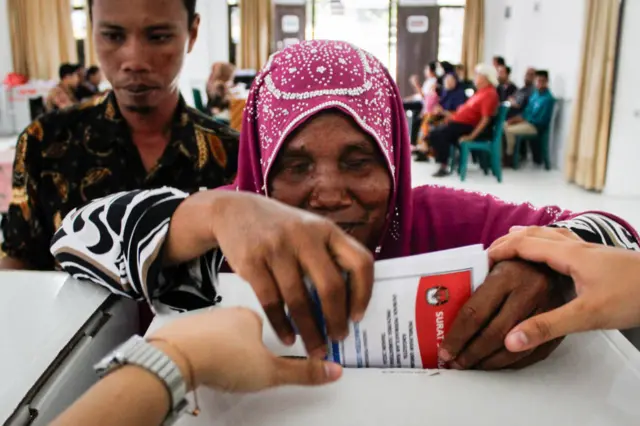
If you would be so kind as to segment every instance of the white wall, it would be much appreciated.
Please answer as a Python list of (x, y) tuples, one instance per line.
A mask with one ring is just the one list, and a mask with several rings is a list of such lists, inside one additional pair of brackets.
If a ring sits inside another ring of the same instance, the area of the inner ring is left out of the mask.
[(607, 171), (606, 184), (604, 192), (612, 195), (640, 197), (640, 182), (637, 175), (638, 163), (640, 156), (640, 85), (638, 85), (638, 71), (640, 67), (640, 56), (638, 56), (638, 40), (640, 40), (640, 26), (637, 21), (640, 16), (640, 1), (626, 1), (622, 26), (622, 34), (615, 92)]
[[(522, 78), (527, 67), (531, 66), (542, 69), (549, 69), (551, 77), (551, 89), (555, 96), (562, 99), (561, 110), (555, 129), (555, 136), (552, 142), (553, 162), (555, 167), (562, 167), (564, 160), (564, 144), (570, 124), (572, 104), (575, 94), (581, 59), (581, 49), (585, 18), (585, 0), (485, 0), (485, 61), (490, 62), (494, 55), (502, 55), (513, 69), (512, 78), (517, 85), (522, 85)], [(510, 18), (504, 17), (507, 6), (511, 8)]]
[(199, 0), (197, 8), (198, 12), (201, 16), (201, 22), (199, 36), (192, 52), (188, 57), (181, 76), (180, 85), (183, 94), (188, 103), (192, 103), (192, 87), (198, 87), (203, 89), (210, 72), (213, 62), (220, 61), (228, 61), (229, 57), (228, 24), (227, 0)]

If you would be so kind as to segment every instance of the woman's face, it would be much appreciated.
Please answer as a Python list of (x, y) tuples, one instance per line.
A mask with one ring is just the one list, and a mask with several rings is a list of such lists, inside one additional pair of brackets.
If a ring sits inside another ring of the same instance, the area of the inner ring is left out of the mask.
[(318, 114), (289, 137), (278, 157), (269, 178), (270, 193), (272, 197), (286, 204), (297, 207), (330, 219), (362, 243), (373, 249), (379, 243), (385, 222), (391, 190), (391, 181), (384, 158), (372, 137), (365, 133), (346, 115), (336, 112)]
[(455, 89), (457, 84), (456, 80), (454, 76), (450, 74), (448, 74), (445, 79), (444, 82), (445, 89), (450, 91)]
[(436, 77), (435, 71), (434, 73), (429, 66), (426, 66), (424, 72), (425, 78), (429, 79), (432, 78)]

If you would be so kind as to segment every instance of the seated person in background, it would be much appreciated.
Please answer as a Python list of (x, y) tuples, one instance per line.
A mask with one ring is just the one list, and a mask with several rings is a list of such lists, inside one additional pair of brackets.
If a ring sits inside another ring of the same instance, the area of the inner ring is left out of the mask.
[(419, 77), (416, 75), (412, 75), (409, 80), (412, 87), (415, 93), (413, 99), (417, 100), (424, 101), (427, 94), (434, 93), (437, 91), (438, 80), (437, 73), (437, 62), (432, 62), (425, 67), (424, 71), (424, 75), (425, 79), (421, 87), (419, 81)]
[[(280, 339), (291, 344), (296, 336), (285, 310), (286, 304), (312, 358), (326, 356), (326, 338), (318, 326), (302, 275), (311, 277), (319, 295), (330, 339), (341, 340), (348, 334), (348, 320), (360, 321), (365, 312), (373, 286), (373, 260), (395, 258), (476, 244), (490, 245), (516, 225), (567, 228), (547, 230), (560, 235), (572, 233), (589, 242), (636, 248), (638, 236), (626, 222), (605, 213), (574, 214), (555, 207), (536, 209), (528, 204), (505, 203), (491, 196), (432, 185), (412, 188), (410, 148), (399, 90), (383, 64), (373, 56), (341, 41), (304, 41), (275, 54), (252, 87), (245, 112), (240, 144), (239, 174), (234, 184), (225, 190), (202, 191), (194, 195), (170, 188), (123, 193), (97, 200), (67, 216), (51, 247), (64, 270), (157, 307), (190, 310), (215, 305), (219, 300), (216, 284), (222, 254), (233, 271), (250, 283)], [(517, 259), (495, 265), (483, 285), (462, 308), (441, 346), (440, 358), (455, 368), (495, 369), (524, 367), (545, 358), (561, 342), (555, 342), (527, 353), (509, 354), (503, 346), (509, 328), (533, 314), (546, 312), (564, 304), (563, 287), (556, 284), (560, 276)], [(166, 279), (172, 265), (183, 265), (183, 276)], [(302, 69), (300, 78), (290, 79), (290, 68)], [(344, 61), (352, 72), (341, 77)], [(342, 272), (349, 272), (349, 285), (345, 285)], [(319, 74), (329, 75), (328, 79), (312, 78)]]
[(472, 80), (468, 79), (466, 75), (466, 68), (463, 64), (460, 64), (456, 65), (455, 70), (459, 84), (462, 85), (463, 89), (465, 90), (470, 89), (474, 89), (474, 85)]
[(515, 95), (518, 89), (510, 80), (511, 68), (506, 66), (499, 66), (497, 70), (498, 72), (498, 80), (499, 84), (497, 88), (498, 93), (500, 102), (504, 102), (514, 95)]
[(526, 107), (529, 99), (535, 88), (535, 74), (536, 70), (533, 68), (528, 68), (525, 74), (524, 81), (524, 86), (516, 91), (516, 93), (507, 100), (511, 103), (507, 118), (511, 118), (522, 113)]
[[(30, 125), (19, 137), (13, 171), (13, 198), (2, 226), (4, 237), (0, 252), (0, 269), (26, 269), (53, 270), (56, 264), (48, 248), (53, 235), (68, 212), (94, 199), (127, 190), (176, 186), (187, 192), (196, 192), (202, 187), (220, 186), (232, 182), (237, 170), (237, 134), (187, 106), (176, 85), (186, 53), (191, 50), (197, 36), (199, 17), (195, 13), (195, 1), (166, 0), (161, 8), (146, 0), (93, 0), (89, 3), (96, 32), (96, 52), (107, 78), (115, 88), (108, 96), (95, 102), (44, 116)], [(148, 23), (163, 23), (162, 30)], [(135, 50), (128, 47), (133, 44), (141, 47)]]
[(436, 74), (438, 78), (438, 82), (437, 91), (438, 95), (441, 96), (444, 89), (444, 80), (448, 74), (455, 73), (455, 69), (454, 65), (447, 61), (437, 62)]
[(445, 112), (453, 113), (467, 101), (464, 87), (459, 83), (455, 74), (450, 73), (445, 76), (444, 83), (444, 88), (438, 104), (433, 108), (432, 112), (423, 118), (422, 129), (422, 141), (415, 152), (417, 161), (428, 161), (429, 146), (428, 143), (429, 132), (431, 128), (442, 123), (445, 118)]
[(96, 96), (100, 95), (100, 91), (99, 87), (101, 83), (102, 79), (102, 74), (99, 67), (95, 66), (91, 66), (86, 72), (84, 81), (79, 85), (76, 91), (76, 98), (81, 101), (88, 100)]
[(75, 92), (80, 83), (80, 78), (78, 74), (79, 65), (67, 64), (62, 64), (59, 69), (59, 75), (60, 81), (57, 86), (56, 86), (50, 90), (45, 100), (45, 106), (48, 112), (65, 109), (70, 107), (78, 103)]
[(506, 62), (504, 58), (500, 56), (494, 56), (493, 59), (493, 65), (497, 72), (499, 66), (506, 66)]
[(234, 65), (224, 62), (218, 62), (213, 64), (211, 73), (207, 85), (207, 95), (208, 99), (207, 108), (215, 118), (229, 121), (230, 117), (230, 108), (231, 98), (230, 87), (233, 82), (233, 77), (235, 70)]
[(411, 98), (405, 100), (405, 108), (407, 105), (413, 113), (412, 120), (411, 144), (416, 146), (420, 128), (420, 124), (426, 111), (430, 111), (437, 105), (438, 99), (437, 90), (438, 86), (437, 67), (437, 63), (433, 62), (424, 67), (424, 74), (425, 80), (421, 87), (418, 75), (411, 75), (409, 81), (415, 93)]
[(498, 82), (496, 68), (480, 63), (475, 70), (476, 75), (475, 82), (478, 91), (454, 113), (443, 111), (445, 118), (445, 123), (431, 131), (429, 135), (430, 145), (434, 150), (436, 155), (436, 160), (440, 165), (440, 169), (432, 176), (437, 177), (443, 177), (448, 175), (448, 165), (451, 146), (455, 146), (466, 141), (474, 140), (486, 130), (497, 110), (500, 103), (496, 89)]
[(528, 105), (522, 114), (511, 118), (505, 124), (505, 136), (507, 144), (506, 148), (505, 163), (506, 166), (511, 166), (512, 164), (516, 141), (516, 136), (535, 136), (542, 133), (550, 123), (552, 116), (555, 100), (548, 86), (549, 79), (547, 71), (540, 70), (535, 72), (536, 78), (536, 89), (532, 94), (528, 101)]

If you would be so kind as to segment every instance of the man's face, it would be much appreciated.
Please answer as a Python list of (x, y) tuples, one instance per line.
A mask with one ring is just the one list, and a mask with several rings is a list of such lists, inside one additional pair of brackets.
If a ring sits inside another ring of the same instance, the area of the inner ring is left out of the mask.
[(64, 83), (70, 87), (75, 88), (79, 86), (80, 82), (81, 82), (80, 77), (77, 73), (72, 73), (74, 74), (68, 75), (65, 79)]
[(529, 85), (534, 83), (534, 82), (536, 78), (535, 74), (535, 70), (531, 68), (529, 68), (526, 73), (525, 76), (525, 84)]
[(539, 90), (543, 90), (547, 88), (548, 86), (548, 81), (546, 77), (541, 76), (537, 76), (535, 80), (536, 88)]
[(189, 29), (188, 20), (188, 13), (182, 0), (94, 0), (93, 7), (94, 37), (97, 55), (105, 75), (113, 87), (120, 106), (135, 112), (150, 112), (177, 92), (179, 76), (186, 54), (191, 51), (197, 37), (199, 17)]
[(91, 75), (90, 79), (90, 83), (94, 85), (95, 86), (99, 86), (102, 80), (102, 72), (98, 71), (100, 72), (94, 73), (96, 74)]
[(475, 86), (479, 89), (482, 89), (489, 86), (491, 84), (490, 83), (486, 76), (482, 74), (476, 73), (475, 76), (474, 82)]
[(509, 79), (509, 75), (505, 66), (499, 66), (498, 69), (498, 79), (501, 84), (503, 84), (507, 83)]

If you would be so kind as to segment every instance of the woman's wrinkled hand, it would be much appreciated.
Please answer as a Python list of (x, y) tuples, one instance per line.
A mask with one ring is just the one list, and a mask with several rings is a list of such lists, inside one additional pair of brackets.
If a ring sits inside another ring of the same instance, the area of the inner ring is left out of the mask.
[(522, 368), (544, 359), (559, 345), (560, 340), (555, 340), (533, 350), (516, 353), (509, 352), (504, 345), (504, 339), (513, 327), (533, 314), (546, 312), (561, 306), (564, 301), (557, 274), (525, 261), (515, 260), (497, 263), (483, 284), (462, 308), (444, 339), (439, 351), (440, 358), (456, 369), (477, 369), (490, 370), (510, 368)]
[(170, 228), (167, 249), (169, 261), (177, 263), (194, 258), (219, 245), (232, 269), (252, 286), (271, 324), (284, 343), (291, 344), (295, 341), (295, 333), (286, 311), (286, 307), (310, 355), (321, 357), (326, 353), (326, 340), (319, 324), (303, 278), (309, 276), (320, 298), (328, 336), (333, 340), (342, 340), (348, 335), (348, 320), (359, 321), (363, 316), (371, 295), (373, 280), (373, 258), (371, 252), (329, 220), (260, 196), (228, 191), (206, 191), (190, 197), (176, 210)]

